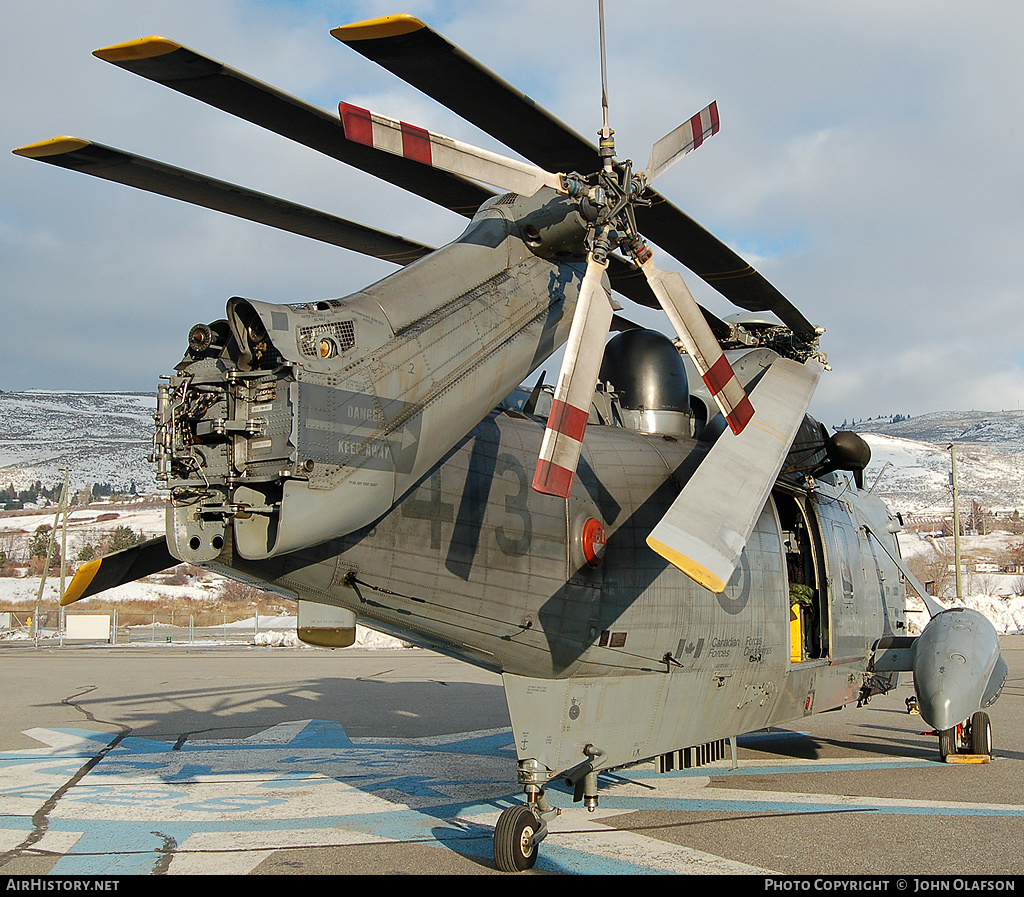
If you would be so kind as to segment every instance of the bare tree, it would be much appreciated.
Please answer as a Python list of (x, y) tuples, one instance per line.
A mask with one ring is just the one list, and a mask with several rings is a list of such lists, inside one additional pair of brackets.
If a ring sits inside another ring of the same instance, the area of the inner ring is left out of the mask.
[(915, 555), (907, 560), (907, 564), (911, 571), (922, 583), (926, 584), (930, 582), (934, 583), (933, 590), (936, 595), (945, 596), (950, 592), (955, 581), (955, 573), (953, 569), (953, 556), (948, 550), (939, 547), (933, 540), (929, 540), (930, 550)]

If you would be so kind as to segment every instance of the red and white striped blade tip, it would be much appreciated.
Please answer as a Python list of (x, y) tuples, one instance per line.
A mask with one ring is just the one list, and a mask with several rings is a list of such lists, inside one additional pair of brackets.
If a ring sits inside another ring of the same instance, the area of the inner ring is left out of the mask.
[(567, 498), (571, 492), (575, 470), (582, 447), (582, 443), (590, 412), (555, 399), (550, 413), (533, 482), (533, 490), (546, 494)]

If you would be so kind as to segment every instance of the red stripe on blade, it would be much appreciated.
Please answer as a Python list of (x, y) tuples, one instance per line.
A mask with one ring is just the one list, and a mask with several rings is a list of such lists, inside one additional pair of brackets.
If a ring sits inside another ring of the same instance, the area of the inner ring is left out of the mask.
[(339, 103), (339, 110), (346, 138), (352, 141), (368, 146), (373, 146), (373, 127), (371, 114), (368, 110), (345, 103)]
[(558, 400), (554, 400), (549, 416), (548, 427), (555, 430), (559, 433), (580, 442), (582, 441), (589, 416), (587, 412)]
[(734, 375), (733, 370), (725, 355), (721, 354), (718, 359), (703, 376), (704, 381), (713, 394), (717, 395), (724, 387)]
[(745, 428), (754, 415), (754, 409), (748, 397), (745, 394), (742, 399), (727, 417), (727, 420), (732, 431), (737, 435)]
[(701, 119), (701, 114), (697, 113), (691, 118), (690, 122), (693, 139), (693, 148), (696, 149), (701, 145), (704, 139), (703, 134), (703, 125)]
[(432, 165), (432, 157), (429, 133), (424, 129), (402, 122), (401, 124), (403, 147), (403, 155), (407, 158), (428, 165)]
[(720, 127), (719, 113), (718, 112), (717, 101), (713, 101), (709, 108), (711, 121), (711, 134), (714, 135), (719, 131)]
[(542, 459), (538, 462), (532, 487), (535, 491), (564, 498), (568, 498), (571, 492), (574, 475), (574, 472), (551, 462)]

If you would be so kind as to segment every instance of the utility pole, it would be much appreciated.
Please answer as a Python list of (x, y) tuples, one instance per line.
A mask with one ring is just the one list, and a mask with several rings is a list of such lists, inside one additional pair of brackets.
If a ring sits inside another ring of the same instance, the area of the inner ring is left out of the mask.
[(955, 445), (951, 443), (948, 447), (951, 454), (951, 467), (950, 482), (952, 487), (953, 505), (954, 541), (954, 554), (956, 590), (956, 597), (958, 601), (963, 601), (960, 544), (960, 527), (957, 470)]
[(37, 648), (41, 634), (40, 625), (41, 602), (54, 545), (57, 528), (60, 524), (62, 513), (66, 507), (70, 469), (65, 467), (64, 472), (65, 476), (63, 488), (58, 504), (53, 527), (49, 535), (46, 555), (44, 561), (40, 584), (36, 601), (34, 625), (34, 640)]

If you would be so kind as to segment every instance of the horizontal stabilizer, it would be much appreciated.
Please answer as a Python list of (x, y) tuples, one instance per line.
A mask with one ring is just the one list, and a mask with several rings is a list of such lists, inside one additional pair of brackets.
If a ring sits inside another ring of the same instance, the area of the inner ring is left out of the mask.
[(61, 606), (66, 606), (114, 587), (125, 584), (176, 566), (181, 562), (168, 551), (165, 537), (161, 536), (82, 564), (79, 568), (61, 599)]
[(719, 438), (666, 513), (647, 538), (648, 546), (704, 587), (716, 592), (725, 590), (797, 433), (823, 368), (817, 361), (798, 362), (780, 357), (773, 362), (752, 392), (756, 413), (740, 435)]

